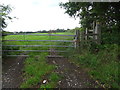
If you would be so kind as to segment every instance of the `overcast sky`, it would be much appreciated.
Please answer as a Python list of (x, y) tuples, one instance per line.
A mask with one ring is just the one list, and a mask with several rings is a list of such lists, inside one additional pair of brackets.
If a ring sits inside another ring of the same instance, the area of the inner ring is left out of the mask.
[(59, 3), (62, 2), (66, 2), (69, 0), (0, 0), (0, 2), (4, 3), (5, 5), (9, 4), (13, 7), (14, 7), (10, 15), (10, 16), (14, 17), (14, 16), (18, 18), (19, 19), (14, 19), (13, 22), (9, 22), (8, 25), (8, 27), (4, 30), (11, 31), (30, 31), (47, 30), (51, 30), (49, 29), (53, 30), (58, 28), (63, 29), (63, 28), (65, 29), (69, 29), (67, 28), (71, 29), (76, 27), (80, 27), (79, 20), (79, 19), (74, 20), (76, 19), (70, 17), (68, 14), (64, 14), (65, 10), (60, 8)]

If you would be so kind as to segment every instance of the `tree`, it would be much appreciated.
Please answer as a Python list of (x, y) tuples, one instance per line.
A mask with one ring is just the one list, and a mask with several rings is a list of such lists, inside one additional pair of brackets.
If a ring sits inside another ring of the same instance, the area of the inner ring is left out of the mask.
[(9, 14), (11, 11), (12, 10), (10, 6), (9, 5), (5, 6), (6, 5), (0, 5), (0, 15), (1, 27), (3, 28), (7, 27), (7, 25), (5, 21), (5, 20), (9, 19), (9, 20), (13, 19), (9, 16)]
[(7, 27), (6, 19), (7, 20), (12, 20), (12, 16), (11, 18), (9, 15), (12, 9), (9, 5), (4, 6), (6, 5), (0, 5), (0, 27), (2, 34), (2, 36), (5, 36), (7, 32), (3, 30), (3, 29)]
[[(120, 30), (119, 31), (120, 25), (120, 2), (92, 2), (94, 3), (90, 2), (68, 2), (66, 3), (60, 3), (60, 6), (66, 10), (65, 13), (69, 14), (72, 17), (76, 17), (74, 18), (79, 17), (80, 19), (80, 23), (82, 27), (82, 28), (86, 28), (91, 29), (93, 24), (93, 20), (94, 21), (100, 22), (102, 30), (102, 31), (105, 35), (105, 37), (107, 33), (108, 35), (111, 34), (110, 36), (112, 36), (111, 38), (109, 37), (109, 39), (109, 40), (106, 40), (109, 41), (114, 41), (118, 43), (118, 42), (120, 43), (119, 39), (117, 40), (119, 33), (118, 33)], [(116, 38), (116, 41), (111, 39)], [(104, 42), (105, 40), (106, 42), (105, 38), (104, 37)], [(107, 39), (108, 39), (108, 38), (107, 36)], [(114, 42), (110, 42), (112, 43)]]
[(102, 25), (110, 26), (113, 25), (118, 25), (120, 22), (120, 2), (103, 2), (105, 3), (101, 2), (92, 2), (94, 3), (88, 2), (68, 2), (66, 3), (60, 3), (60, 6), (64, 8), (66, 11), (65, 13), (69, 14), (71, 16), (76, 17), (80, 17), (81, 21), (82, 22), (80, 22), (83, 27), (89, 27), (90, 25), (90, 23), (91, 25), (93, 21), (97, 21), (101, 22)]

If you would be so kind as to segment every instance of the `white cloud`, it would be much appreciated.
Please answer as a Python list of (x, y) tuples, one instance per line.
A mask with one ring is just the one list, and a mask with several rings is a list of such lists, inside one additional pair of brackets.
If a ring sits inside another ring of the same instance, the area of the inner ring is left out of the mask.
[(11, 16), (15, 16), (20, 19), (14, 20), (13, 21), (13, 22), (8, 24), (8, 27), (5, 29), (8, 31), (32, 31), (43, 30), (47, 30), (61, 28), (67, 29), (68, 28), (74, 28), (80, 26), (79, 23), (79, 19), (75, 20), (74, 18), (70, 18), (69, 15), (63, 13), (66, 11), (62, 9), (59, 7), (59, 2), (63, 2), (63, 1), (65, 2), (69, 0), (0, 0), (6, 4), (11, 4), (14, 8), (12, 12), (11, 11)]

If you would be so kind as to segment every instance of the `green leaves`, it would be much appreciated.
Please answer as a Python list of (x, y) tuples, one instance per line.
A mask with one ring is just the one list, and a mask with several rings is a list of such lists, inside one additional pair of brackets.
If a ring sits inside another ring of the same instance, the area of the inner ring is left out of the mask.
[[(101, 22), (104, 23), (109, 26), (111, 22), (110, 23), (111, 19), (113, 21), (117, 21), (115, 22), (119, 21), (118, 18), (119, 15), (120, 17), (120, 3), (103, 2), (96, 2), (92, 3), (88, 2), (76, 2), (78, 3), (72, 2), (69, 2), (65, 3), (60, 3), (60, 6), (64, 8), (66, 11), (64, 12), (70, 15), (70, 16), (79, 17), (81, 16), (81, 20), (82, 18), (81, 22), (83, 21), (87, 21), (83, 23), (80, 24), (84, 25), (82, 24), (87, 24), (87, 22), (91, 23), (93, 20), (96, 20)], [(104, 5), (104, 9), (103, 7)], [(89, 21), (90, 19), (90, 22)], [(87, 25), (86, 26), (87, 28)]]
[(12, 9), (9, 5), (4, 6), (6, 5), (0, 5), (0, 14), (1, 18), (0, 16), (0, 22), (2, 22), (2, 25), (0, 27), (2, 28), (6, 28), (7, 26), (6, 22), (5, 21), (6, 19), (11, 20), (13, 18), (9, 16), (10, 13)]
[[(80, 23), (83, 29), (84, 28), (93, 29), (93, 21), (97, 21), (100, 22), (101, 26), (102, 36), (102, 42), (109, 43), (119, 43), (119, 39), (116, 38), (119, 38), (119, 34), (118, 32), (120, 31), (118, 27), (119, 27), (120, 23), (120, 2), (92, 2), (94, 3), (86, 2), (76, 2), (78, 3), (72, 2), (68, 2), (66, 3), (61, 3), (60, 6), (64, 8), (66, 11), (64, 12), (68, 14), (72, 17), (76, 17), (74, 18), (79, 17), (80, 19)], [(112, 33), (109, 33), (108, 34), (107, 30), (110, 30), (108, 31)], [(103, 7), (104, 5), (104, 9)]]

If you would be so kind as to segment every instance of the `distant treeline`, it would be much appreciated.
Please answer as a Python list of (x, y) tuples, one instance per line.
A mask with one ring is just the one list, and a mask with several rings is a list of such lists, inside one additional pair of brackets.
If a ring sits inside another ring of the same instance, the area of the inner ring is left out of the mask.
[(48, 30), (50, 31), (45, 30), (41, 30), (34, 32), (35, 31), (30, 31), (24, 32), (26, 31), (14, 32), (2, 31), (2, 36), (5, 36), (11, 34), (16, 34), (29, 33), (51, 33), (49, 32), (54, 33), (61, 32), (65, 32), (71, 29), (64, 30), (66, 29), (57, 29), (55, 30)]
[(71, 29), (64, 30), (66, 29), (57, 29), (55, 30), (48, 30), (50, 31), (45, 30), (35, 31), (37, 32), (30, 31), (24, 32), (26, 31), (14, 32), (4, 31), (2, 32), (2, 36), (4, 36), (10, 34), (15, 34), (28, 33), (54, 33), (61, 32), (65, 32)]

